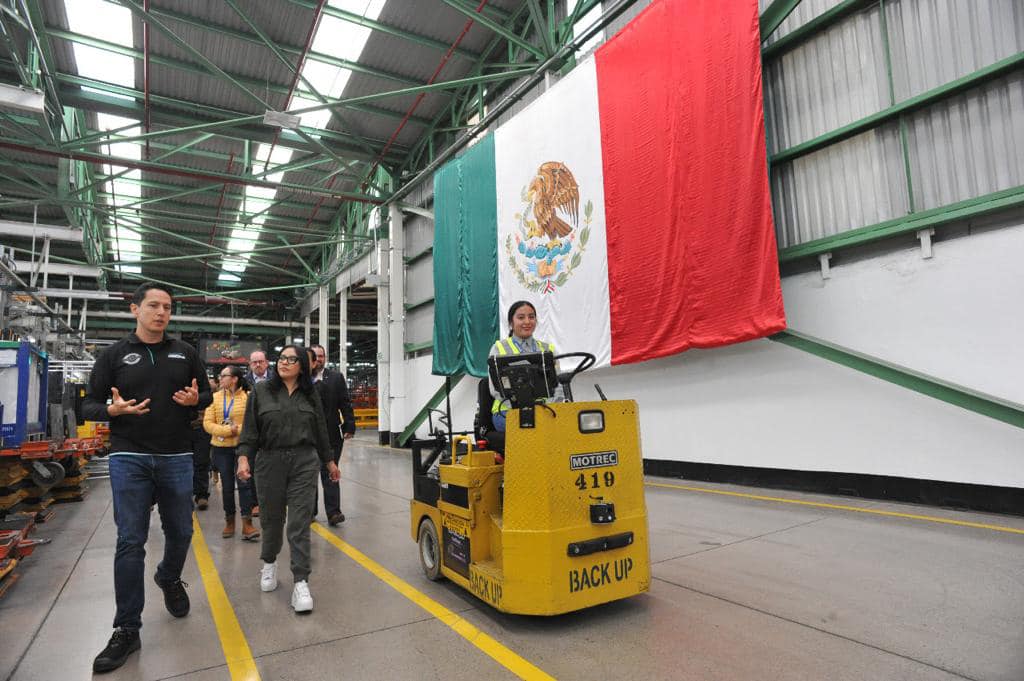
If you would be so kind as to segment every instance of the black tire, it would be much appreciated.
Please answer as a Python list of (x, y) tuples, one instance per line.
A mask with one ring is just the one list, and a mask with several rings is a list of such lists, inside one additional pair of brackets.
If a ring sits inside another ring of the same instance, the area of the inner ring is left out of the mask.
[(441, 568), (441, 548), (436, 528), (430, 517), (424, 519), (420, 526), (418, 536), (418, 542), (420, 562), (426, 577), (433, 582), (442, 579)]

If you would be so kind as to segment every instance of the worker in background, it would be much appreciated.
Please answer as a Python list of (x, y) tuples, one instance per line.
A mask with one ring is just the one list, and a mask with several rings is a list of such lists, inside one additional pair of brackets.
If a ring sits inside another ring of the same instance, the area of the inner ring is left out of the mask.
[(287, 514), (287, 532), (294, 585), (291, 600), (292, 608), (298, 613), (310, 612), (314, 606), (307, 579), (311, 570), (310, 522), (317, 478), (321, 465), (326, 465), (333, 480), (341, 478), (332, 456), (320, 397), (311, 380), (309, 360), (305, 350), (295, 345), (283, 347), (278, 359), (276, 377), (255, 386), (249, 398), (238, 448), (238, 478), (245, 480), (250, 478), (249, 456), (258, 451), (257, 464), (259, 468), (257, 479), (263, 504), (260, 588), (264, 593), (277, 589), (277, 557), (282, 547), (282, 537)]
[(157, 565), (154, 580), (163, 592), (166, 610), (175, 617), (185, 617), (191, 606), (181, 575), (192, 537), (193, 469), (191, 423), (193, 412), (210, 404), (211, 396), (204, 363), (193, 346), (165, 335), (172, 309), (172, 291), (164, 285), (148, 282), (136, 288), (129, 308), (136, 319), (136, 332), (103, 350), (95, 362), (83, 408), (85, 419), (110, 422), (109, 472), (117, 539), (113, 573), (116, 607), (113, 636), (92, 663), (94, 672), (106, 672), (119, 668), (141, 645), (140, 633), (145, 595), (145, 548), (149, 532), (152, 501), (156, 501), (164, 536), (163, 560)]
[[(339, 463), (344, 441), (353, 437), (355, 432), (355, 418), (349, 394), (346, 378), (341, 371), (332, 371), (326, 368), (326, 349), (318, 343), (310, 348), (313, 361), (313, 382), (319, 392), (324, 411), (331, 448), (331, 454), (334, 465)], [(340, 507), (340, 483), (331, 479), (327, 466), (321, 466), (320, 478), (323, 489), (325, 512), (330, 526), (336, 526), (344, 521), (345, 517)], [(318, 500), (314, 497), (313, 518), (316, 516)]]
[[(205, 411), (203, 425), (205, 430), (212, 438), (212, 460), (221, 477), (222, 505), (225, 516), (225, 526), (221, 533), (223, 538), (234, 537), (236, 530), (235, 483), (236, 479), (236, 450), (243, 423), (248, 396), (248, 387), (243, 370), (237, 366), (224, 366), (219, 375), (220, 390), (213, 394), (213, 402)], [(241, 539), (251, 541), (260, 537), (260, 531), (252, 525), (252, 507), (251, 482), (247, 480), (237, 480), (238, 498), (242, 521)]]
[[(274, 376), (274, 369), (268, 362), (266, 354), (263, 350), (254, 350), (249, 357), (249, 371), (244, 378), (250, 387), (254, 387), (258, 384), (268, 380)], [(258, 489), (254, 477), (250, 489), (253, 502), (252, 517), (259, 517), (260, 511)], [(253, 477), (255, 474), (255, 459), (249, 461)]]
[[(193, 497), (196, 510), (202, 511), (208, 509), (208, 504), (210, 481), (210, 436), (203, 427), (203, 410), (195, 410), (191, 426), (193, 461)], [(209, 382), (212, 391), (216, 390), (216, 381), (210, 377)]]

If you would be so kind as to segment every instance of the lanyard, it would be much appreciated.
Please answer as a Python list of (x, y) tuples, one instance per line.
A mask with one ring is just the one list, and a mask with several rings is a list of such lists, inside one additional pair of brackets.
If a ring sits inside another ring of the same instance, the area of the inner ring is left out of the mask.
[(223, 396), (223, 418), (224, 422), (228, 421), (230, 416), (231, 410), (233, 406), (235, 400), (235, 396), (233, 393), (230, 403), (227, 402), (226, 390)]

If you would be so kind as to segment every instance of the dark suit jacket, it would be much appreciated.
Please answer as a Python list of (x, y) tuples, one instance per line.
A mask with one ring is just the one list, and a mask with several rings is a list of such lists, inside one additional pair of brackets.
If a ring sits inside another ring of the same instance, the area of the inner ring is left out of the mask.
[[(319, 392), (324, 408), (329, 438), (332, 447), (337, 448), (342, 442), (342, 433), (355, 433), (355, 419), (346, 380), (343, 374), (325, 369), (322, 380), (315, 384)], [(344, 424), (341, 423), (341, 417), (344, 417)]]

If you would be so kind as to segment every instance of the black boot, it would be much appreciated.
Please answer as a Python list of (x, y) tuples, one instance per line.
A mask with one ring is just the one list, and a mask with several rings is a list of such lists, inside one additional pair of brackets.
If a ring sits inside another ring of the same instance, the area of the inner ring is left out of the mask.
[(190, 607), (190, 601), (188, 595), (185, 590), (186, 584), (179, 579), (165, 585), (160, 583), (155, 574), (154, 580), (164, 593), (165, 605), (169, 613), (178, 618), (183, 617), (189, 613)]
[(140, 649), (141, 641), (138, 631), (118, 628), (114, 630), (113, 634), (104, 650), (94, 659), (93, 668), (94, 673), (100, 673), (112, 671), (122, 666), (130, 654)]

